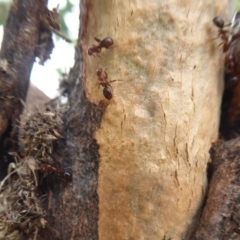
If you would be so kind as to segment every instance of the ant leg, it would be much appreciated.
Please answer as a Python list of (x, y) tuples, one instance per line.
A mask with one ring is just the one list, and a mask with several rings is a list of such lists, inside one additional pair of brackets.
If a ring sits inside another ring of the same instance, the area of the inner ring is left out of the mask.
[(96, 83), (97, 86), (98, 84), (98, 89), (101, 87), (99, 86), (103, 84), (99, 83)]
[(96, 53), (97, 54), (93, 53), (92, 52), (92, 56), (101, 58), (101, 56)]
[(108, 82), (111, 83), (117, 81), (124, 81), (122, 80), (118, 79), (120, 80), (112, 80)]
[(101, 43), (101, 40), (95, 37), (93, 38), (99, 43)]
[(221, 46), (226, 43), (224, 42), (222, 42), (222, 43), (217, 46), (219, 47)]
[(119, 46), (115, 45), (113, 46), (108, 47), (105, 49), (111, 49)]
[(108, 77), (108, 75), (106, 71), (107, 70), (106, 68), (104, 72), (105, 74), (105, 79), (109, 78)]

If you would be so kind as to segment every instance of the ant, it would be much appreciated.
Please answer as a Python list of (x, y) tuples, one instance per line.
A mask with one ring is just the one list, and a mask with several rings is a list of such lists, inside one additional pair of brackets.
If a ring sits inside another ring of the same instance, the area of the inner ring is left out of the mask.
[(95, 56), (97, 54), (101, 52), (102, 48), (104, 48), (109, 49), (114, 43), (112, 39), (113, 38), (107, 37), (102, 40), (99, 39), (95, 37), (94, 39), (95, 39), (99, 44), (95, 46), (95, 45), (92, 46), (88, 48), (88, 55), (90, 55), (91, 57), (91, 55)]
[[(223, 41), (223, 52), (226, 53), (225, 56), (224, 64), (225, 68), (225, 72), (229, 83), (232, 83), (229, 85), (235, 84), (238, 80), (240, 72), (240, 58), (238, 57), (240, 52), (240, 40), (239, 42), (240, 36), (240, 12), (237, 12), (234, 16), (232, 20), (231, 24), (224, 24), (224, 20), (219, 16), (217, 16), (213, 19), (213, 23), (219, 28), (219, 32), (218, 37), (220, 37)], [(228, 26), (230, 27), (227, 29), (223, 29)]]
[(103, 86), (103, 94), (105, 97), (105, 98), (109, 100), (113, 98), (112, 97), (111, 87), (110, 83), (116, 81), (121, 81), (119, 80), (114, 80), (108, 81), (108, 76), (106, 70), (102, 71), (104, 70), (100, 68), (98, 68), (96, 72), (97, 77), (99, 81), (98, 85), (100, 88), (100, 85)]
[(213, 18), (213, 22), (215, 25), (215, 26), (219, 28), (218, 38), (219, 37), (224, 41), (222, 42), (224, 43), (220, 44), (221, 46), (223, 44), (223, 52), (225, 52), (229, 49), (231, 42), (229, 42), (229, 33), (228, 35), (229, 31), (228, 30), (224, 30), (224, 27), (228, 26), (231, 24), (224, 25), (224, 21), (221, 17), (217, 16)]
[(224, 20), (221, 18), (223, 17), (217, 16), (213, 18), (213, 23), (220, 29), (224, 28)]
[(68, 171), (63, 171), (57, 168), (50, 164), (43, 164), (42, 169), (42, 171), (51, 173), (55, 173), (61, 177), (68, 181), (71, 181), (72, 180), (72, 176), (71, 173), (67, 172)]

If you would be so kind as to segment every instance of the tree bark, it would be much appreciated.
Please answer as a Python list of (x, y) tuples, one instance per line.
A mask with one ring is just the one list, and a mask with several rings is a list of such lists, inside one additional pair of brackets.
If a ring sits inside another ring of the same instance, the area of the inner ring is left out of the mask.
[[(100, 6), (94, 4), (88, 30), (91, 40), (97, 32), (113, 37), (117, 46), (113, 51), (109, 51), (99, 60), (101, 68), (108, 68), (110, 79), (122, 79), (123, 81), (113, 85), (114, 91), (114, 97), (105, 110), (101, 127), (95, 135), (100, 146), (99, 192), (99, 239), (189, 239), (191, 232), (195, 226), (199, 211), (203, 202), (207, 186), (207, 180), (206, 171), (211, 143), (217, 139), (222, 91), (221, 65), (215, 64), (221, 60), (221, 55), (215, 44), (211, 39), (212, 20), (216, 13), (216, 5), (211, 1), (206, 3), (208, 7), (196, 1), (190, 3), (172, 1), (146, 4), (139, 1), (135, 4), (127, 5), (115, 3), (114, 10), (111, 11), (111, 4), (107, 4), (105, 10), (112, 16), (109, 22), (105, 15), (101, 15)], [(87, 69), (89, 78), (96, 67), (96, 61), (89, 59)], [(92, 81), (88, 81), (89, 98), (97, 101)]]
[(0, 108), (0, 163), (1, 169), (0, 174), (1, 180), (5, 174), (6, 176), (6, 171), (4, 171), (6, 163), (9, 163), (10, 159), (7, 151), (16, 151), (17, 146), (17, 132), (16, 125), (18, 125), (20, 115), (23, 109), (21, 101), (25, 101), (28, 88), (30, 75), (37, 51), (39, 41), (41, 21), (40, 20), (40, 16), (46, 8), (45, 1), (42, 0), (37, 2), (31, 0), (15, 1), (12, 2), (12, 3), (7, 21), (5, 25), (4, 34), (0, 54), (0, 97), (1, 101)]
[[(223, 86), (222, 79), (223, 73), (221, 64), (222, 58), (221, 51), (217, 48), (218, 42), (212, 40), (217, 34), (212, 24), (212, 19), (226, 8), (226, 1), (221, 3), (221, 8), (213, 1), (208, 0), (203, 3), (195, 0), (190, 3), (186, 1), (152, 1), (147, 3), (141, 0), (137, 2), (110, 1), (91, 1), (81, 0), (80, 30), (76, 48), (75, 63), (69, 74), (69, 108), (64, 115), (64, 139), (57, 142), (53, 156), (66, 169), (70, 169), (73, 175), (72, 184), (61, 181), (47, 182), (43, 191), (47, 192), (47, 199), (43, 202), (47, 215), (48, 227), (39, 232), (39, 239), (111, 239), (157, 239), (189, 239), (196, 225), (206, 193), (207, 185), (207, 164), (209, 160), (209, 149), (218, 136), (220, 108)], [(35, 57), (33, 48), (27, 63), (27, 70), (21, 65), (13, 69), (14, 77), (10, 87), (3, 90), (9, 95), (18, 98), (25, 99), (31, 67)], [(102, 85), (98, 88), (99, 81), (95, 71), (100, 68), (106, 69), (108, 80), (120, 80), (109, 84), (114, 98), (109, 100), (104, 97)], [(93, 37), (101, 38), (110, 37), (114, 40), (113, 48), (103, 49), (95, 57), (88, 54), (88, 48), (98, 44)], [(21, 111), (21, 106), (17, 107), (16, 117), (15, 110), (6, 114), (4, 102), (0, 107), (2, 119), (0, 123), (2, 137), (13, 117), (17, 118)], [(14, 56), (14, 49), (0, 53), (1, 59)], [(25, 49), (18, 48), (17, 63), (23, 59)], [(7, 74), (2, 63), (0, 81), (5, 81), (3, 74)], [(18, 76), (24, 76), (24, 83), (15, 82)], [(10, 46), (3, 42), (4, 49)], [(35, 7), (33, 13), (38, 16)], [(40, 27), (37, 23), (34, 30)], [(16, 91), (19, 87), (25, 90)], [(7, 61), (8, 67), (12, 61)]]
[(240, 138), (235, 139), (227, 142), (220, 141), (214, 144), (213, 148), (211, 149), (212, 167), (213, 176), (212, 177), (209, 185), (208, 194), (205, 206), (203, 210), (200, 222), (193, 237), (190, 239), (197, 240), (211, 239), (216, 240), (221, 239), (225, 240), (232, 239), (239, 239), (234, 237), (234, 232), (239, 229), (239, 208), (240, 200), (239, 187), (240, 179), (239, 162)]
[[(207, 188), (207, 176), (206, 171), (209, 160), (209, 149), (218, 136), (220, 108), (223, 87), (222, 78), (223, 73), (221, 64), (222, 58), (221, 51), (217, 47), (218, 42), (212, 40), (217, 34), (212, 24), (212, 19), (221, 12), (219, 8), (213, 1), (208, 1), (203, 4), (198, 1), (186, 2), (147, 2), (142, 1), (127, 3), (120, 1), (116, 2), (102, 1), (81, 1), (80, 29), (76, 52), (76, 62), (69, 75), (70, 89), (70, 108), (65, 117), (65, 140), (57, 147), (62, 149), (59, 159), (65, 167), (72, 166), (73, 180), (72, 185), (63, 190), (53, 191), (49, 196), (48, 204), (50, 224), (57, 231), (60, 239), (189, 239), (198, 218)], [(107, 69), (108, 80), (121, 80), (111, 83), (113, 97), (110, 101), (104, 97), (101, 86), (97, 87), (98, 80), (96, 74), (97, 68)], [(96, 57), (88, 55), (87, 48), (98, 44), (93, 37), (101, 38), (110, 37), (114, 40), (114, 48), (104, 49)], [(226, 2), (222, 2), (222, 10), (226, 7)], [(64, 217), (64, 224), (58, 221)], [(45, 231), (45, 237), (49, 232)]]

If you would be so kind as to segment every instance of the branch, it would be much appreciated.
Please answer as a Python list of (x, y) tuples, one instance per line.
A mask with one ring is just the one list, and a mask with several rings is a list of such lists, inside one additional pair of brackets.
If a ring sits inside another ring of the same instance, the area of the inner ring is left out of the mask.
[(14, 0), (12, 3), (7, 21), (6, 22), (0, 54), (0, 86), (1, 84), (0, 95), (1, 102), (0, 107), (0, 148), (2, 153), (4, 148), (6, 152), (12, 146), (12, 142), (16, 141), (16, 137), (11, 136), (13, 129), (23, 109), (20, 99), (25, 100), (29, 84), (29, 79), (33, 64), (35, 60), (37, 50), (39, 41), (40, 32), (39, 28), (40, 24), (40, 14), (46, 8), (44, 0), (36, 1), (28, 0), (18, 1)]

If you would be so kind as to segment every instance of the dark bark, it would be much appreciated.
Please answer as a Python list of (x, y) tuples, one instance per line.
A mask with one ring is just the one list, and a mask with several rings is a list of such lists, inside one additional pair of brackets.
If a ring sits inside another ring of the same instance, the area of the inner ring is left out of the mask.
[(57, 144), (54, 158), (61, 164), (63, 168), (67, 169), (72, 172), (73, 179), (71, 184), (65, 184), (65, 189), (60, 182), (52, 182), (47, 184), (48, 193), (46, 205), (47, 213), (48, 228), (40, 231), (40, 239), (80, 239), (93, 240), (98, 239), (98, 196), (97, 192), (98, 180), (98, 172), (99, 160), (98, 145), (94, 137), (94, 132), (100, 125), (104, 108), (102, 103), (95, 105), (88, 101), (85, 90), (85, 71), (84, 54), (86, 51), (83, 46), (82, 39), (86, 38), (85, 26), (88, 22), (88, 10), (87, 1), (81, 1), (80, 30), (76, 49), (75, 64), (71, 70), (69, 76), (69, 102), (70, 108), (66, 113), (64, 119), (65, 127), (64, 134), (64, 140)]
[[(46, 228), (40, 231), (38, 237), (42, 239), (98, 239), (98, 230), (97, 226), (98, 216), (98, 196), (97, 191), (99, 158), (97, 141), (94, 138), (94, 131), (99, 127), (104, 109), (103, 104), (96, 105), (91, 103), (87, 100), (84, 84), (85, 79), (84, 76), (85, 69), (82, 52), (84, 51), (81, 40), (87, 35), (82, 26), (79, 34), (79, 38), (76, 50), (75, 65), (69, 75), (69, 109), (66, 113), (64, 119), (64, 139), (55, 144), (56, 150), (51, 157), (64, 168), (71, 172), (73, 177), (71, 184), (58, 177), (50, 176), (43, 180), (40, 190), (43, 194), (48, 193), (46, 201), (42, 202), (46, 210), (46, 217), (48, 224)], [(32, 67), (36, 56), (38, 56), (42, 65), (48, 57), (53, 47), (53, 43), (51, 37), (51, 31), (55, 30), (59, 31), (59, 26), (54, 17), (55, 11), (49, 12), (44, 1), (22, 0), (24, 1), (13, 1), (7, 22), (6, 23), (4, 37), (0, 54), (0, 82), (1, 86), (0, 97), (2, 101), (0, 107), (0, 149), (5, 152), (0, 152), (1, 160), (1, 165), (9, 150), (18, 151), (18, 132), (15, 126), (23, 109), (22, 100), (25, 101), (29, 83), (29, 79)], [(81, 25), (87, 24), (88, 18), (87, 14), (88, 12), (87, 3), (82, 1), (84, 12), (81, 12)], [(3, 172), (2, 177), (6, 174)]]
[(211, 150), (213, 176), (212, 176), (209, 187), (206, 204), (203, 210), (200, 222), (193, 238), (193, 240), (202, 240), (209, 239), (213, 240), (226, 239), (230, 239), (239, 224), (235, 219), (240, 215), (239, 209), (240, 203), (240, 155), (239, 157), (240, 149), (240, 138), (239, 138), (226, 142), (221, 141), (215, 144)]
[[(193, 239), (199, 240), (208, 239), (235, 239), (236, 232), (240, 233), (239, 229), (240, 217), (239, 211), (240, 199), (240, 159), (239, 155), (240, 151), (240, 140), (239, 136), (240, 130), (239, 125), (240, 127), (240, 78), (239, 71), (240, 67), (239, 54), (240, 46), (239, 29), (236, 30), (237, 34), (230, 37), (235, 40), (227, 42), (227, 49), (222, 48), (225, 55), (224, 61), (225, 73), (224, 79), (225, 81), (225, 87), (221, 109), (220, 136), (222, 140), (214, 144), (211, 150), (212, 163), (210, 164), (211, 168), (212, 176), (209, 187), (206, 203), (203, 210), (200, 222), (197, 228)], [(230, 28), (234, 34), (234, 24)], [(233, 65), (233, 69), (228, 69), (231, 64)], [(221, 34), (221, 30), (219, 30), (219, 34)]]
[(0, 98), (1, 100), (0, 109), (0, 166), (1, 172), (0, 177), (3, 178), (6, 173), (6, 168), (10, 157), (6, 152), (16, 150), (17, 140), (17, 130), (15, 127), (23, 108), (20, 99), (25, 101), (28, 88), (30, 75), (35, 59), (39, 41), (40, 31), (40, 14), (46, 9), (45, 1), (41, 0), (40, 1), (28, 0), (19, 1), (15, 0), (12, 3), (8, 17), (5, 26), (3, 39), (0, 54)]

